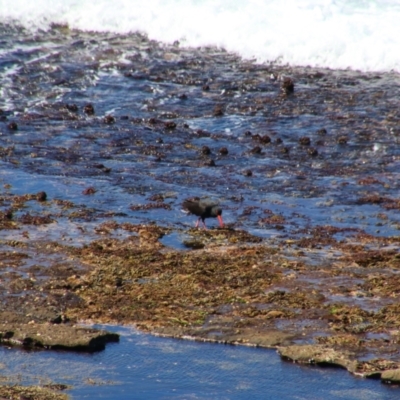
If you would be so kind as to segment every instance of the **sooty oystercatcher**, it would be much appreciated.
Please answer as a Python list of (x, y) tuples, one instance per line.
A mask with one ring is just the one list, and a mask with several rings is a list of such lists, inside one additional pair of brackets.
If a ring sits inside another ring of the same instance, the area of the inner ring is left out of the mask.
[(206, 228), (205, 221), (206, 218), (217, 218), (221, 227), (224, 226), (222, 218), (222, 210), (220, 206), (215, 202), (209, 199), (200, 199), (197, 197), (185, 200), (183, 203), (183, 208), (191, 214), (193, 214), (199, 217), (195, 227), (199, 226), (200, 221), (202, 221), (204, 227)]

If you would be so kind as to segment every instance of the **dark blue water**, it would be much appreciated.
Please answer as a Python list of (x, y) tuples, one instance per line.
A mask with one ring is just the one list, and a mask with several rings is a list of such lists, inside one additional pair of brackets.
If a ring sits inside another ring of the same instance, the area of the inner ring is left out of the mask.
[[(218, 400), (279, 399), (314, 400), (331, 399), (366, 400), (373, 399), (392, 400), (400, 398), (400, 389), (384, 385), (377, 381), (354, 377), (344, 370), (328, 368), (309, 367), (282, 361), (274, 350), (188, 341), (162, 338), (140, 333), (127, 328), (103, 326), (101, 327), (121, 333), (121, 340), (119, 344), (108, 345), (105, 351), (91, 355), (62, 352), (25, 352), (15, 349), (0, 348), (0, 355), (3, 366), (2, 375), (10, 376), (12, 382), (27, 384), (66, 383), (74, 387), (67, 392), (74, 399), (214, 399)], [(19, 382), (21, 370), (25, 379)]]

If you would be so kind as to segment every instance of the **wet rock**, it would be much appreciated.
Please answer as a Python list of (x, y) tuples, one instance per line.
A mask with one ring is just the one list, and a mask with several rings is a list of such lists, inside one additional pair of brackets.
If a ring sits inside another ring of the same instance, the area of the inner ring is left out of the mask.
[(168, 210), (172, 209), (170, 205), (163, 202), (153, 202), (155, 203), (139, 204), (131, 205), (129, 208), (132, 210), (136, 211), (137, 210), (146, 210), (155, 209), (159, 208)]
[(210, 133), (207, 132), (201, 129), (197, 129), (195, 132), (196, 135), (200, 137), (209, 137), (211, 136)]
[(250, 153), (255, 154), (261, 154), (262, 152), (262, 150), (260, 146), (256, 146), (250, 150)]
[(337, 143), (341, 145), (343, 145), (347, 144), (348, 138), (344, 136), (341, 136), (337, 138)]
[(104, 165), (100, 163), (96, 164), (93, 164), (92, 167), (97, 169), (101, 169), (103, 172), (108, 173), (111, 171), (111, 168), (107, 167)]
[(95, 194), (97, 190), (93, 187), (89, 187), (85, 189), (82, 192), (82, 194), (87, 195), (91, 195)]
[(205, 91), (209, 91), (210, 90), (210, 86), (207, 84), (205, 84), (202, 86), (202, 90)]
[(223, 116), (224, 114), (223, 106), (222, 105), (219, 105), (215, 106), (213, 113), (214, 116)]
[(267, 144), (271, 142), (271, 138), (267, 135), (263, 135), (262, 137), (261, 135), (259, 141), (264, 144)]
[(65, 106), (67, 109), (68, 110), (72, 112), (78, 112), (78, 106), (75, 104), (66, 104)]
[(204, 166), (211, 167), (215, 167), (216, 165), (215, 161), (212, 159), (208, 160), (203, 163)]
[(18, 126), (16, 122), (12, 121), (13, 122), (8, 123), (7, 128), (10, 130), (14, 131), (18, 130)]
[(311, 147), (307, 149), (307, 153), (311, 156), (314, 157), (318, 155), (318, 150), (313, 147)]
[(290, 94), (294, 92), (294, 83), (292, 79), (288, 77), (285, 77), (281, 85), (281, 90), (286, 94)]
[(137, 80), (141, 80), (148, 79), (150, 78), (148, 74), (139, 72), (135, 73), (129, 72), (127, 72), (123, 74), (125, 75), (123, 76)]
[[(286, 221), (284, 217), (284, 216), (277, 214), (273, 214), (267, 217), (259, 219), (259, 224), (260, 224), (275, 225), (275, 227), (277, 229), (281, 229), (284, 227), (278, 227), (281, 225), (280, 224), (284, 224)], [(278, 224), (280, 225), (276, 225), (274, 224)]]
[(158, 193), (153, 195), (152, 195), (147, 198), (147, 200), (154, 202), (164, 202), (165, 198), (165, 195)]
[(83, 111), (88, 115), (94, 115), (95, 112), (94, 109), (93, 105), (90, 103), (89, 103), (84, 106)]
[(166, 128), (166, 122), (164, 120), (154, 117), (152, 117), (147, 120), (147, 123), (152, 126), (158, 126), (161, 128), (159, 129)]
[(286, 146), (282, 147), (281, 146), (280, 152), (281, 150), (281, 153), (285, 154), (289, 154), (290, 150), (290, 148)]
[(316, 131), (318, 132), (315, 132), (319, 135), (323, 136), (327, 135), (327, 130), (324, 128), (322, 128)]
[(0, 385), (0, 395), (2, 400), (7, 399), (30, 400), (68, 400), (69, 396), (65, 394), (57, 393), (56, 390), (65, 390), (70, 388), (69, 386), (60, 384), (61, 385), (55, 385), (53, 384), (48, 387), (32, 386), (8, 385)]
[(164, 125), (165, 129), (170, 130), (171, 130), (175, 129), (177, 125), (176, 124), (175, 122), (171, 121), (166, 121)]
[(278, 352), (282, 358), (296, 362), (308, 364), (329, 365), (344, 368), (352, 372), (356, 371), (357, 362), (351, 359), (351, 353), (344, 351), (337, 351), (331, 348), (321, 345), (291, 345), (293, 346), (282, 347), (278, 347)]
[(47, 200), (47, 193), (43, 191), (36, 193), (36, 200), (40, 202), (43, 202)]
[(302, 145), (307, 146), (311, 144), (311, 141), (309, 137), (306, 137), (304, 136), (299, 139), (299, 143)]
[(205, 243), (204, 243), (201, 241), (194, 239), (187, 239), (189, 240), (185, 240), (182, 242), (185, 247), (192, 249), (202, 249), (205, 247)]
[(388, 202), (392, 201), (391, 200), (390, 198), (387, 198), (377, 193), (371, 193), (359, 198), (356, 200), (356, 204), (360, 205), (369, 204), (376, 204), (376, 205)]
[(0, 321), (5, 324), (22, 324), (47, 323), (58, 324), (68, 322), (68, 318), (62, 313), (58, 310), (54, 308), (47, 305), (46, 307), (28, 307), (18, 311), (19, 312), (7, 311), (0, 311)]
[(195, 334), (198, 337), (214, 341), (220, 343), (239, 344), (243, 345), (267, 348), (272, 348), (289, 343), (294, 339), (294, 335), (289, 333), (270, 329), (262, 329), (255, 331), (249, 327), (250, 328), (232, 329), (227, 327), (222, 324), (211, 323), (208, 328), (197, 329), (192, 331), (191, 334)]
[(391, 370), (387, 370), (382, 372), (381, 375), (381, 380), (385, 383), (391, 383), (400, 384), (400, 369), (393, 369)]
[(374, 177), (369, 176), (369, 177), (362, 178), (358, 180), (358, 184), (363, 185), (368, 185), (383, 184), (383, 182), (379, 180)]
[(115, 122), (115, 118), (111, 115), (106, 115), (103, 120), (104, 123), (107, 124), (114, 124)]
[(159, 240), (165, 235), (166, 231), (156, 226), (142, 226), (138, 231), (140, 248), (145, 249), (158, 249), (163, 247)]
[(0, 220), (11, 220), (13, 217), (13, 210), (10, 208), (0, 212)]
[(2, 323), (0, 326), (0, 342), (5, 345), (18, 346), (29, 348), (40, 348), (56, 350), (67, 350), (87, 352), (97, 352), (105, 349), (105, 345), (110, 342), (119, 342), (119, 334), (87, 328), (81, 328), (68, 325), (39, 324), (35, 323), (31, 324), (6, 324)]
[(256, 134), (252, 136), (253, 141), (254, 140), (258, 140), (257, 141), (263, 144), (267, 144), (271, 142), (271, 138), (267, 135), (264, 135), (262, 136), (258, 134)]
[(219, 154), (223, 155), (227, 155), (228, 153), (228, 149), (225, 147), (223, 147), (219, 149)]
[(19, 220), (22, 224), (31, 225), (40, 225), (53, 223), (54, 221), (50, 216), (44, 215), (46, 216), (34, 215), (29, 214), (31, 213), (27, 213), (22, 215), (19, 219)]
[(211, 151), (209, 147), (207, 146), (203, 146), (201, 149), (201, 153), (204, 155), (210, 155), (211, 153)]
[(105, 168), (104, 164), (92, 164), (94, 165), (90, 165), (94, 168), (100, 169)]
[(243, 173), (243, 175), (248, 176), (246, 177), (251, 177), (253, 174), (251, 170), (245, 170)]

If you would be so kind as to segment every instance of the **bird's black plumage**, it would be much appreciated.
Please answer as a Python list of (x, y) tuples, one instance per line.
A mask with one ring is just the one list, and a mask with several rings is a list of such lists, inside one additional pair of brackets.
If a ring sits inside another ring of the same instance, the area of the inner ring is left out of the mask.
[(205, 221), (206, 218), (217, 218), (219, 221), (221, 227), (223, 227), (222, 210), (218, 203), (216, 203), (208, 199), (200, 199), (196, 197), (194, 198), (185, 200), (182, 207), (190, 213), (195, 215), (199, 217), (196, 224), (197, 228), (201, 220), (204, 226), (206, 228)]

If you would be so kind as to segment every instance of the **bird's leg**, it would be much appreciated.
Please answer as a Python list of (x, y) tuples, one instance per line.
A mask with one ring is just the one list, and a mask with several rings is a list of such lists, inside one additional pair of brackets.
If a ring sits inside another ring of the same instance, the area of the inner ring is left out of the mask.
[(196, 229), (199, 225), (201, 218), (199, 217), (196, 223), (195, 227)]

